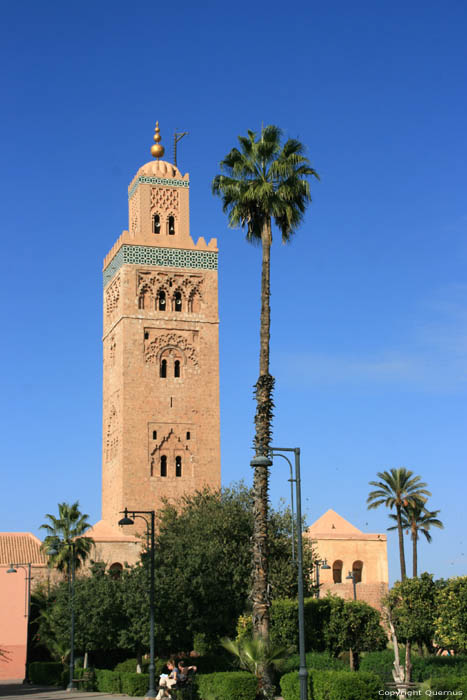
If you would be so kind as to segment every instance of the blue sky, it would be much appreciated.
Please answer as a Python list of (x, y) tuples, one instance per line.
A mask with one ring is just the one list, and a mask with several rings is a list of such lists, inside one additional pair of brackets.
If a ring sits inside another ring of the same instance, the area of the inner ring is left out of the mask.
[[(384, 532), (389, 523), (385, 509), (366, 511), (367, 484), (382, 470), (405, 465), (424, 478), (433, 494), (428, 507), (440, 509), (445, 531), (433, 530), (433, 544), (420, 543), (420, 567), (440, 577), (467, 574), (464, 533), (467, 338), (466, 69), (467, 9), (464, 2), (296, 2), (288, 13), (280, 2), (193, 3), (53, 2), (27, 2), (3, 6), (0, 46), (2, 92), (1, 169), (3, 200), (1, 303), (4, 338), (0, 348), (2, 442), (1, 530), (35, 532), (59, 501), (78, 500), (93, 523), (100, 518), (101, 438), (101, 259), (128, 224), (127, 187), (139, 166), (147, 161), (156, 118), (170, 159), (173, 130), (190, 131), (179, 147), (179, 168), (191, 176), (191, 235), (219, 238), (222, 481), (251, 480), (252, 388), (257, 376), (260, 250), (246, 244), (242, 232), (229, 230), (219, 202), (210, 193), (210, 182), (239, 134), (272, 122), (303, 142), (322, 181), (312, 185), (313, 203), (291, 246), (274, 243), (272, 270), (272, 372), (277, 380), (274, 443), (302, 448), (303, 498), (309, 524), (330, 507), (366, 532)], [(270, 482), (273, 504), (289, 491), (284, 468), (278, 459)], [(388, 544), (391, 581), (398, 577), (397, 541), (391, 533)]]

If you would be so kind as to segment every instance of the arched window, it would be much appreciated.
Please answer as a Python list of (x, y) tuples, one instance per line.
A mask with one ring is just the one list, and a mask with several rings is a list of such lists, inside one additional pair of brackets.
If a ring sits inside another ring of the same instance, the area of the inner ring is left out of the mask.
[(198, 313), (200, 310), (200, 299), (199, 294), (195, 292), (190, 298), (189, 305), (189, 311), (194, 313)]
[(362, 576), (363, 562), (359, 560), (358, 560), (354, 562), (352, 566), (352, 570), (354, 578), (355, 583), (360, 583), (362, 580)]
[(160, 476), (162, 477), (166, 477), (167, 475), (167, 457), (166, 455), (162, 455), (160, 459)]
[(168, 360), (164, 359), (161, 361), (160, 368), (160, 377), (162, 378), (166, 378), (167, 376), (167, 361)]
[(336, 583), (342, 583), (342, 574), (343, 562), (340, 560), (336, 560), (333, 564), (332, 570), (333, 576), (333, 582)]
[(181, 477), (182, 475), (182, 460), (181, 456), (176, 456), (175, 461), (175, 465), (176, 477)]
[(117, 562), (112, 564), (109, 568), (109, 573), (111, 577), (111, 578), (116, 579), (120, 578), (123, 568), (122, 564)]
[(159, 291), (157, 299), (158, 299), (158, 308), (161, 312), (166, 310), (166, 296), (165, 291), (161, 290), (162, 291)]
[(182, 309), (182, 297), (181, 292), (177, 291), (174, 295), (174, 307), (175, 311), (180, 312)]
[(174, 235), (175, 233), (175, 221), (174, 216), (169, 216), (168, 219), (168, 234), (170, 235)]
[(160, 232), (160, 218), (159, 214), (154, 214), (152, 219), (153, 231), (154, 234), (159, 234)]
[(138, 301), (138, 308), (140, 309), (144, 309), (144, 294), (143, 294), (139, 296)]
[(179, 378), (180, 376), (180, 360), (175, 360), (174, 365), (174, 376), (175, 378)]

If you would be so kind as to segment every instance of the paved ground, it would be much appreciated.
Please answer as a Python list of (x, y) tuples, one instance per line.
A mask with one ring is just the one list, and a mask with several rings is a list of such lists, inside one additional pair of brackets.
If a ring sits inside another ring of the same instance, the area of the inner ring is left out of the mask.
[[(125, 700), (137, 700), (125, 695), (109, 695), (104, 693), (94, 692), (84, 692), (78, 691), (68, 692), (62, 689), (57, 690), (57, 687), (44, 687), (28, 685), (23, 685), (21, 681), (0, 681), (0, 698), (7, 700), (18, 700), (18, 698), (26, 700), (36, 698), (43, 700), (70, 700), (71, 697), (73, 700), (97, 698), (101, 700), (109, 700), (119, 698), (125, 698)], [(141, 698), (136, 699), (141, 700)]]
[[(23, 698), (26, 700), (37, 698), (41, 700), (71, 700), (82, 700), (94, 698), (98, 698), (101, 700), (114, 700), (117, 698), (125, 698), (125, 700), (141, 700), (141, 698), (130, 698), (129, 696), (116, 694), (112, 695), (96, 692), (84, 692), (78, 691), (68, 692), (62, 689), (58, 690), (54, 687), (44, 687), (28, 685), (23, 685), (21, 680), (16, 681), (11, 680), (7, 681), (0, 681), (0, 698), (7, 700), (17, 700)], [(284, 700), (281, 698), (276, 698), (276, 700)]]

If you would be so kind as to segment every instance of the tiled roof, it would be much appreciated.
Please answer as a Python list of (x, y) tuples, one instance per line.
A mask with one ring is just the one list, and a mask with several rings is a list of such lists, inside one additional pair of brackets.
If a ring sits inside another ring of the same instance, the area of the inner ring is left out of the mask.
[(48, 562), (45, 555), (41, 550), (41, 541), (31, 533), (18, 533), (4, 532), (0, 534), (0, 566), (12, 564), (29, 563), (40, 565), (44, 565)]

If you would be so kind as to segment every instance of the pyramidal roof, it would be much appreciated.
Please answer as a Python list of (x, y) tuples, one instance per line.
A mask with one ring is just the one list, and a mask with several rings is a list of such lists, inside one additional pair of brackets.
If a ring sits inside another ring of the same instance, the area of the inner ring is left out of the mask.
[(332, 509), (329, 509), (308, 528), (308, 533), (313, 534), (340, 534), (350, 535), (363, 534), (360, 530), (346, 520)]

